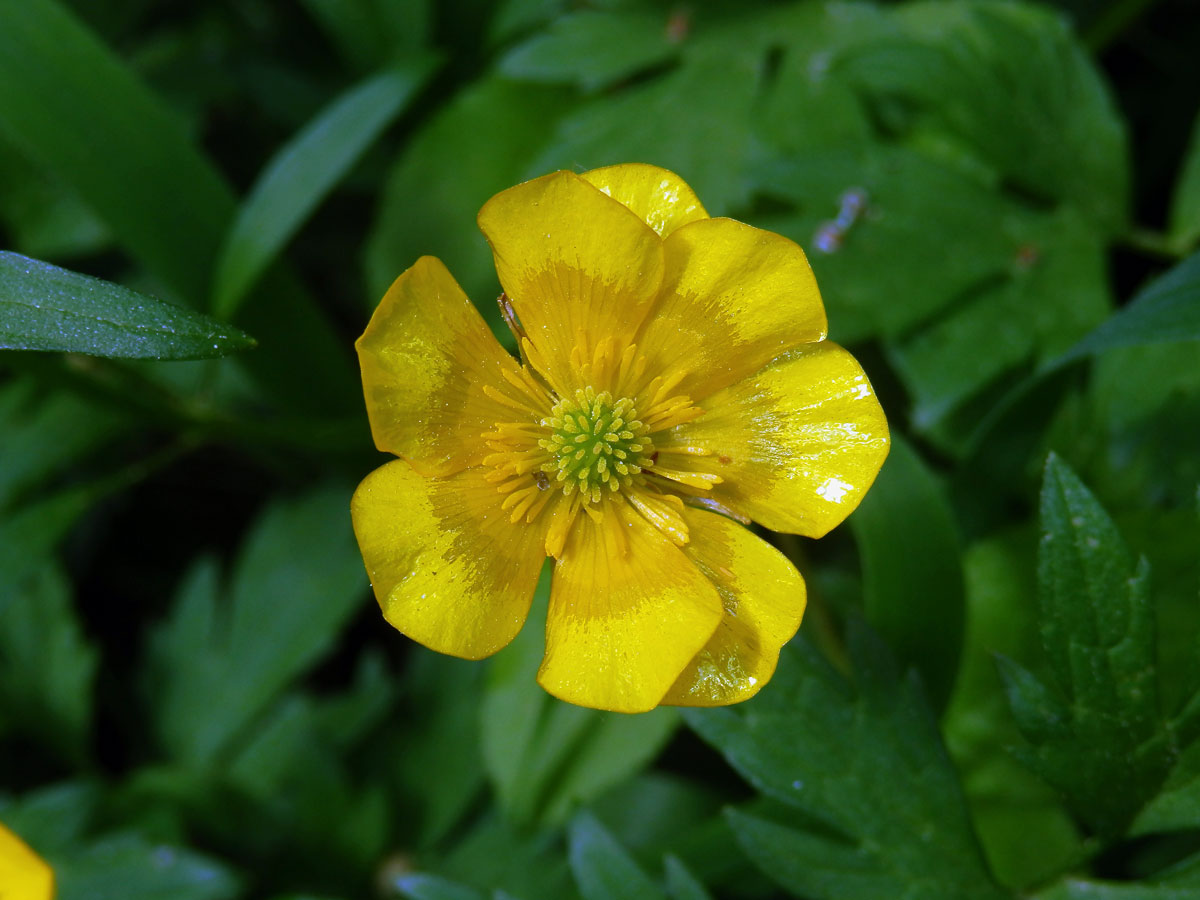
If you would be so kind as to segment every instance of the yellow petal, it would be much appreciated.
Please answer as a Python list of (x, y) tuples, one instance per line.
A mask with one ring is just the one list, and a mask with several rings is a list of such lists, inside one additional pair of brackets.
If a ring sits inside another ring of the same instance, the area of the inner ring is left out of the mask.
[(575, 346), (590, 357), (599, 341), (612, 337), (619, 345), (631, 337), (649, 309), (663, 276), (662, 241), (654, 231), (633, 212), (572, 173), (563, 170), (511, 188), (488, 200), (477, 219), (493, 250), (499, 278), (535, 348), (545, 360), (547, 374), (563, 394), (582, 387), (569, 360)]
[(0, 823), (0, 897), (16, 900), (51, 900), (54, 894), (54, 881), (53, 872), (47, 864), (17, 836)]
[(724, 606), (725, 614), (715, 633), (663, 698), (663, 704), (695, 706), (718, 706), (739, 702), (752, 696), (773, 676), (781, 647), (796, 634), (807, 602), (803, 578), (783, 554), (739, 524), (713, 513), (689, 509), (685, 514), (692, 540), (683, 550), (716, 587)]
[(583, 173), (580, 177), (629, 208), (664, 238), (677, 228), (696, 220), (707, 218), (708, 215), (694, 191), (676, 174), (660, 167), (639, 163), (630, 163), (598, 168)]
[(446, 475), (478, 462), (489, 452), (480, 435), (513, 416), (483, 392), (485, 385), (511, 395), (512, 389), (502, 374), (505, 369), (515, 374), (519, 368), (514, 359), (504, 351), (444, 265), (434, 257), (424, 257), (394, 281), (356, 345), (361, 366), (368, 417), (377, 448), (403, 457), (424, 474)]
[(713, 586), (679, 549), (626, 504), (612, 502), (599, 522), (581, 515), (555, 568), (546, 629), (546, 652), (537, 681), (552, 695), (578, 705), (622, 712), (641, 712), (655, 707), (683, 669), (709, 639), (722, 617), (721, 600)]
[(386, 619), (400, 631), (435, 651), (470, 659), (486, 657), (508, 644), (520, 629), (526, 617), (544, 559), (545, 515), (531, 524), (510, 522), (510, 514), (500, 507), (505, 496), (483, 477), (489, 469), (470, 468), (444, 478), (424, 478), (403, 460), (384, 465), (367, 476), (355, 492), (351, 506), (354, 528), (374, 591)]
[[(856, 507), (878, 473), (890, 445), (886, 420), (865, 373), (849, 353), (833, 342), (819, 342), (792, 351), (751, 376), (703, 400), (704, 416), (673, 429), (668, 438), (655, 440), (663, 463), (688, 471), (712, 471), (724, 479), (704, 495), (772, 529), (818, 537), (835, 527)], [(674, 454), (664, 457), (674, 446), (709, 452), (709, 456)]]
[(665, 272), (659, 299), (638, 338), (638, 345), (649, 361), (648, 371), (664, 373), (680, 368), (688, 371), (676, 390), (697, 400), (754, 372), (779, 355), (802, 344), (824, 339), (827, 329), (826, 316), (814, 276), (802, 248), (786, 238), (724, 217), (693, 222), (672, 233), (664, 242)]

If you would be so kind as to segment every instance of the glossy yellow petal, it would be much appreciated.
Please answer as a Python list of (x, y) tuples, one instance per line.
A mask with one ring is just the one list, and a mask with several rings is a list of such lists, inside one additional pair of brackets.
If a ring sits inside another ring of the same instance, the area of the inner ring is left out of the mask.
[(676, 390), (697, 400), (754, 372), (779, 355), (802, 344), (822, 340), (827, 332), (826, 315), (813, 273), (802, 248), (786, 238), (724, 217), (693, 222), (672, 233), (664, 243), (665, 273), (659, 299), (638, 338), (638, 345), (649, 361), (648, 370), (664, 374), (680, 368), (688, 372)]
[(444, 265), (434, 257), (423, 257), (392, 284), (356, 345), (361, 366), (368, 417), (377, 448), (403, 457), (424, 474), (446, 475), (478, 462), (489, 452), (480, 435), (513, 416), (484, 392), (485, 385), (507, 394), (513, 392), (502, 372), (516, 373), (519, 367), (512, 357), (504, 351)]
[(579, 518), (554, 573), (546, 630), (546, 653), (537, 680), (550, 694), (577, 705), (623, 712), (639, 712), (654, 708), (688, 663), (709, 639), (723, 615), (720, 597), (710, 582), (675, 545), (624, 503), (612, 503), (598, 522), (584, 515)]
[(16, 900), (51, 900), (54, 894), (54, 879), (52, 869), (17, 836), (0, 823), (0, 898)]
[(840, 346), (826, 341), (801, 347), (772, 362), (757, 373), (705, 399), (703, 417), (673, 429), (668, 438), (654, 442), (664, 455), (676, 447), (709, 452), (709, 456), (670, 453), (669, 464), (686, 471), (712, 471), (723, 478), (705, 496), (774, 530), (820, 537), (842, 521), (858, 504), (887, 456), (889, 441), (886, 419), (866, 375), (853, 357)]
[(563, 170), (508, 189), (487, 201), (477, 219), (493, 250), (499, 278), (536, 350), (540, 351), (552, 382), (566, 395), (581, 387), (570, 361), (574, 348), (589, 356), (601, 340), (630, 338), (646, 314), (661, 284), (663, 264), (662, 239), (637, 215), (574, 174)]
[(660, 167), (639, 163), (630, 163), (598, 168), (583, 173), (580, 177), (629, 208), (664, 238), (676, 229), (693, 221), (709, 217), (694, 191), (676, 174)]
[(712, 637), (663, 698), (663, 704), (695, 706), (718, 706), (739, 702), (752, 696), (773, 676), (781, 647), (797, 633), (806, 604), (806, 589), (801, 575), (783, 554), (739, 524), (714, 513), (689, 509), (685, 514), (691, 538), (683, 551), (714, 584), (724, 604), (724, 617)]
[(495, 484), (484, 479), (487, 469), (470, 468), (444, 478), (423, 478), (404, 461), (398, 460), (373, 471), (357, 488), (351, 506), (354, 528), (373, 588), (386, 619), (402, 633), (439, 652), (472, 659), (489, 656), (510, 642), (525, 620), (544, 559), (545, 528), (551, 517), (544, 515), (532, 523), (512, 523)]

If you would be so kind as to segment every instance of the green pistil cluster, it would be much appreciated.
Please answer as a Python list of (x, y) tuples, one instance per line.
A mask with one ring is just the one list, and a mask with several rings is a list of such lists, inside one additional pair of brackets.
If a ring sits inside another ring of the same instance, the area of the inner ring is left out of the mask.
[(539, 445), (552, 455), (552, 459), (542, 465), (542, 470), (562, 484), (564, 493), (568, 495), (578, 490), (594, 502), (600, 500), (604, 486), (614, 492), (632, 484), (632, 479), (651, 463), (652, 443), (646, 435), (646, 426), (639, 420), (631, 400), (624, 398), (614, 401), (608, 391), (597, 393), (590, 387), (576, 391), (574, 398), (562, 398), (553, 408), (550, 416), (540, 423), (552, 431), (549, 437), (539, 440)]

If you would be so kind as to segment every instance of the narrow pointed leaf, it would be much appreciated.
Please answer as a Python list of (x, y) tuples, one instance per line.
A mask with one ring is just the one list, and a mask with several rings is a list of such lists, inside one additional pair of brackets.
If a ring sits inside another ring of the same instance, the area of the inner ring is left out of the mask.
[(0, 251), (0, 349), (73, 352), (112, 358), (169, 360), (213, 358), (256, 346), (254, 340), (236, 328), (191, 310), (164, 302), (113, 283), (83, 275), (6, 251)]
[(332, 189), (404, 109), (434, 69), (432, 58), (424, 57), (399, 67), (387, 69), (350, 89), (322, 111), (269, 161), (239, 212), (226, 237), (217, 267), (213, 305), (214, 314), (223, 319), (231, 318), (254, 283)]

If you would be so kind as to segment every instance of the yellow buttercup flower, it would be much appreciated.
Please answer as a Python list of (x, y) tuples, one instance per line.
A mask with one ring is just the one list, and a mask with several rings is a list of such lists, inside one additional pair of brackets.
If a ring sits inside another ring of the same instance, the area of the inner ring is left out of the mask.
[(357, 344), (372, 435), (379, 449), (401, 457), (368, 475), (351, 501), (354, 526), (376, 596), (390, 624), (433, 650), (476, 660), (507, 645), (522, 626), (546, 556), (555, 558), (540, 683), (549, 693), (576, 704), (626, 713), (662, 705), (723, 705), (749, 698), (771, 677), (781, 647), (798, 629), (807, 596), (801, 576), (783, 555), (734, 519), (816, 538), (852, 512), (882, 465), (889, 444), (886, 421), (865, 374), (849, 353), (825, 339), (827, 318), (804, 251), (783, 237), (726, 218), (710, 218), (691, 189), (676, 174), (651, 166), (631, 163), (577, 174), (560, 171), (505, 190), (486, 203), (477, 219), (494, 253), (506, 315), (519, 339), (520, 361), (504, 351), (440, 260), (426, 256), (395, 280)]
[(54, 881), (52, 869), (18, 837), (0, 823), (0, 899), (5, 900), (51, 900), (54, 894)]

